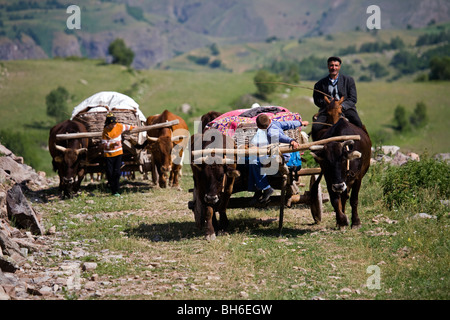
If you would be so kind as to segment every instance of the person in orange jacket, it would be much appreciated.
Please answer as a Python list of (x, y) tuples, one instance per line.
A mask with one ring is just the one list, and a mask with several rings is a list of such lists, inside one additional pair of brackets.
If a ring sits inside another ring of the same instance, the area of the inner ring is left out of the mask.
[(111, 191), (114, 196), (120, 196), (119, 191), (119, 183), (121, 174), (122, 158), (123, 153), (122, 144), (122, 132), (135, 128), (134, 126), (118, 123), (113, 113), (108, 113), (106, 117), (104, 128), (102, 134), (102, 143), (106, 166), (106, 171), (107, 179), (110, 185)]

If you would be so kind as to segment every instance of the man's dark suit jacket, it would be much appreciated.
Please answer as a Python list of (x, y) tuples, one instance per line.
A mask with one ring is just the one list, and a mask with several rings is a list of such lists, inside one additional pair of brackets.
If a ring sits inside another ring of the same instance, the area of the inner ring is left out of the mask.
[[(342, 105), (344, 110), (351, 108), (356, 108), (357, 96), (356, 86), (353, 78), (352, 77), (339, 74), (337, 89), (339, 97), (346, 97)], [(313, 96), (315, 105), (319, 107), (319, 112), (324, 111), (326, 104), (323, 94), (316, 91), (314, 91)], [(329, 80), (329, 76), (328, 76), (318, 81), (313, 88), (323, 92), (328, 93)]]

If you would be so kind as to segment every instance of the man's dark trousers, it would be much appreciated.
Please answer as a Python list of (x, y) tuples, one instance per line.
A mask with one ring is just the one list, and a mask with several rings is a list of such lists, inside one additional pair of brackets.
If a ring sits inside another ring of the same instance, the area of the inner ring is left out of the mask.
[(105, 157), (106, 167), (106, 173), (108, 181), (109, 182), (112, 194), (115, 194), (119, 192), (119, 183), (121, 174), (122, 156), (123, 155), (118, 155), (120, 156), (110, 157)]

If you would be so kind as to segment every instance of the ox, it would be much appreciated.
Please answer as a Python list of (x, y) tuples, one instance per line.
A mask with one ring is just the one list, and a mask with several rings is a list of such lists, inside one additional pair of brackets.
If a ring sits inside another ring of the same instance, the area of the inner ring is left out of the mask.
[(330, 142), (322, 146), (315, 146), (311, 147), (312, 155), (320, 165), (322, 172), (316, 183), (320, 183), (320, 179), (324, 174), (331, 202), (336, 214), (336, 220), (338, 228), (348, 226), (348, 221), (345, 212), (345, 208), (346, 202), (350, 195), (350, 203), (352, 210), (352, 228), (358, 228), (361, 224), (358, 214), (358, 197), (362, 180), (370, 165), (371, 149), (371, 141), (367, 131), (352, 124), (346, 119), (342, 117), (342, 108), (341, 104), (345, 98), (338, 101), (334, 99), (331, 101), (325, 97), (325, 99), (328, 104), (327, 110), (329, 117), (329, 122), (333, 124), (331, 127), (323, 129), (318, 133), (318, 139), (324, 139), (336, 136), (347, 135), (360, 135), (361, 139), (358, 141)]
[(199, 126), (199, 132), (203, 132), (205, 129), (208, 123), (212, 121), (218, 117), (222, 115), (222, 113), (215, 111), (210, 111), (202, 116), (201, 118), (201, 122)]
[(182, 118), (166, 110), (158, 115), (151, 116), (147, 118), (146, 125), (153, 125), (178, 119), (179, 123), (170, 127), (147, 130), (149, 144), (148, 147), (152, 156), (152, 182), (156, 185), (158, 180), (160, 188), (166, 188), (168, 175), (170, 171), (169, 184), (174, 187), (178, 187), (179, 183), (179, 177), (181, 172), (184, 150), (188, 144), (189, 132), (188, 127)]
[[(234, 155), (230, 158), (214, 157), (209, 156), (205, 157), (196, 158), (191, 154), (191, 166), (193, 174), (194, 183), (193, 202), (192, 207), (197, 227), (201, 230), (206, 225), (206, 240), (214, 240), (218, 232), (226, 229), (228, 225), (228, 219), (226, 215), (227, 206), (233, 190), (234, 179), (239, 176), (239, 171), (236, 170), (236, 165)], [(197, 133), (191, 137), (191, 151), (201, 149), (206, 150), (209, 148), (220, 148), (235, 149), (235, 142), (233, 138), (223, 135), (214, 129), (208, 129), (203, 133)], [(209, 133), (214, 131), (219, 134), (214, 134), (214, 139), (205, 138)], [(216, 217), (216, 211), (221, 216), (218, 224)]]
[(76, 121), (66, 120), (50, 128), (49, 143), (49, 150), (52, 160), (53, 170), (58, 173), (60, 180), (59, 191), (63, 200), (66, 196), (72, 199), (74, 193), (78, 191), (85, 174), (85, 170), (81, 167), (80, 163), (86, 155), (89, 139), (85, 138), (63, 140), (56, 142), (56, 134), (87, 132), (86, 127), (81, 123)]

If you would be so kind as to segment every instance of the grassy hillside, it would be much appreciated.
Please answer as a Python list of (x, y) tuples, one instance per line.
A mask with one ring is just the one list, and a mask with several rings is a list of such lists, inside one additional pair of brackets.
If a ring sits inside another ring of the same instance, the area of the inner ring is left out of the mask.
[[(247, 93), (254, 93), (256, 89), (253, 83), (254, 73), (249, 72), (240, 74), (224, 72), (197, 72), (162, 70), (132, 71), (122, 67), (113, 65), (105, 65), (96, 60), (85, 60), (71, 61), (58, 59), (34, 61), (1, 61), (0, 96), (0, 127), (4, 130), (31, 135), (39, 163), (34, 164), (35, 169), (50, 172), (50, 157), (46, 149), (49, 129), (56, 123), (46, 115), (45, 97), (52, 90), (62, 85), (71, 93), (70, 111), (86, 98), (100, 91), (118, 91), (132, 96), (139, 104), (144, 114), (148, 116), (168, 109), (181, 115), (187, 121), (193, 133), (194, 121), (201, 115), (211, 110), (215, 110), (223, 112), (234, 109), (233, 101)], [(391, 139), (385, 143), (397, 144), (403, 148), (420, 153), (426, 150), (431, 154), (450, 151), (450, 142), (447, 138), (450, 115), (449, 102), (442, 96), (448, 89), (448, 82), (433, 82), (419, 83), (401, 81), (389, 83), (383, 82), (357, 83), (359, 96), (358, 107), (362, 119), (371, 134), (381, 131), (391, 133)], [(425, 128), (407, 135), (396, 135), (390, 127), (395, 107), (400, 103), (411, 113), (419, 101), (426, 102), (430, 122)], [(272, 96), (272, 104), (284, 106), (295, 112), (299, 112), (304, 119), (310, 120), (317, 109), (311, 102), (312, 91), (300, 88), (291, 88), (289, 93), (284, 92), (287, 87)], [(183, 103), (188, 103), (193, 109), (192, 114), (179, 114)], [(313, 82), (301, 82), (303, 86), (312, 87)]]
[[(192, 57), (209, 57), (210, 62), (217, 59), (222, 62), (221, 69), (240, 73), (270, 66), (273, 61), (301, 61), (312, 56), (323, 59), (323, 67), (326, 72), (326, 59), (332, 55), (339, 55), (343, 60), (343, 70), (348, 67), (352, 69), (345, 71), (356, 79), (362, 76), (370, 76), (371, 74), (368, 68), (371, 63), (378, 63), (388, 70), (388, 74), (380, 79), (387, 80), (396, 75), (396, 71), (390, 64), (393, 57), (400, 50), (385, 49), (374, 52), (360, 52), (361, 47), (368, 44), (383, 43), (388, 44), (394, 39), (400, 39), (404, 44), (404, 50), (420, 55), (426, 51), (436, 47), (435, 45), (416, 46), (417, 39), (423, 35), (431, 33), (435, 34), (450, 28), (450, 23), (420, 29), (369, 31), (361, 31), (339, 32), (331, 35), (312, 37), (306, 37), (284, 40), (279, 38), (266, 42), (251, 42), (243, 44), (217, 45), (219, 54), (213, 56), (210, 46), (196, 49), (164, 62), (158, 66), (162, 69), (167, 69), (197, 71), (217, 71), (208, 64), (202, 65), (194, 62)], [(350, 46), (354, 46), (356, 52), (344, 53)], [(299, 70), (300, 79), (306, 80), (303, 70)]]
[[(104, 58), (109, 44), (116, 38), (123, 38), (136, 54), (133, 67), (143, 69), (151, 67), (183, 53), (214, 43), (222, 45), (262, 41), (272, 37), (285, 40), (297, 40), (306, 36), (330, 35), (357, 30), (366, 30), (366, 21), (369, 16), (366, 11), (371, 2), (355, 0), (344, 1), (336, 0), (322, 0), (313, 2), (305, 0), (285, 0), (209, 1), (186, 0), (168, 1), (138, 1), (110, 0), (106, 1), (80, 0), (76, 2), (80, 9), (81, 30), (69, 30), (66, 26), (66, 21), (70, 15), (65, 11), (73, 2), (65, 0), (41, 1), (20, 1), (0, 0), (0, 55), (2, 59), (38, 59), (44, 56), (53, 57), (80, 56), (92, 58)], [(381, 0), (376, 3), (381, 9), (381, 26), (383, 30), (414, 28), (424, 27), (431, 23), (439, 23), (448, 22), (449, 2), (445, 0), (424, 1), (420, 0), (409, 1), (406, 7), (404, 1)], [(10, 49), (15, 45), (21, 47), (20, 53)], [(22, 35), (31, 40), (25, 44)]]

